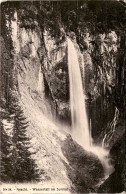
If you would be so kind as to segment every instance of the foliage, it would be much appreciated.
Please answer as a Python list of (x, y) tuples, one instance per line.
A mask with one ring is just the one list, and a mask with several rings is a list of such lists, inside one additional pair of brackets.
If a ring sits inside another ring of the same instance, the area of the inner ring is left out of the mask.
[[(29, 152), (30, 144), (30, 140), (27, 136), (27, 131), (28, 123), (20, 106), (17, 97), (17, 80), (16, 73), (14, 67), (13, 46), (11, 36), (11, 31), (10, 24), (12, 19), (13, 21), (13, 16), (16, 8), (17, 10), (19, 5), (17, 2), (7, 2), (2, 4), (2, 15), (1, 13), (3, 27), (1, 31), (1, 44), (2, 50), (1, 56), (2, 70), (1, 68), (2, 73), (1, 84), (2, 82), (1, 92), (1, 96), (0, 100), (1, 104), (1, 119), (0, 123), (1, 129), (1, 178), (3, 182), (22, 182), (39, 180), (39, 173), (35, 162), (32, 157), (33, 153)], [(9, 28), (5, 25), (8, 21)]]
[(9, 159), (11, 152), (11, 142), (10, 137), (9, 137), (4, 129), (3, 124), (4, 123), (0, 122), (1, 132), (1, 155), (0, 153), (1, 157), (1, 179), (4, 181), (9, 181), (10, 177), (9, 178), (10, 170), (9, 168), (8, 170), (8, 166), (10, 165), (10, 159)]
[(2, 131), (1, 132), (1, 142), (2, 142), (1, 146), (2, 160), (1, 158), (2, 167), (2, 171), (1, 175), (2, 181), (6, 182), (22, 182), (39, 180), (39, 173), (36, 165), (34, 160), (32, 158), (33, 152), (32, 154), (29, 150), (30, 146), (30, 138), (27, 137), (27, 131), (28, 123), (25, 118), (23, 112), (18, 104), (18, 100), (15, 96), (11, 96), (9, 99), (7, 110), (8, 110), (6, 115), (4, 114), (2, 118), (8, 123), (13, 125), (9, 126), (6, 130), (6, 125), (5, 127), (1, 120), (1, 127)]

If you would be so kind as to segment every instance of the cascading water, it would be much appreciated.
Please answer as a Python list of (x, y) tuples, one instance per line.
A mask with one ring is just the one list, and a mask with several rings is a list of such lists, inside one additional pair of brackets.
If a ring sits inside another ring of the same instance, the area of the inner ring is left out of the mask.
[(70, 88), (70, 104), (71, 110), (72, 128), (72, 134), (74, 138), (75, 139), (84, 147), (88, 149), (90, 146), (90, 138), (88, 122), (87, 117), (85, 104), (83, 90), (81, 75), (79, 64), (78, 60), (77, 53), (71, 40), (69, 38), (68, 40), (68, 64), (69, 70)]
[(115, 113), (114, 118), (110, 124), (109, 123), (108, 128), (110, 128), (109, 132), (105, 132), (107, 133), (105, 134), (102, 142), (102, 147), (104, 148), (106, 145), (106, 141), (109, 142), (110, 142), (110, 141), (113, 136), (115, 129), (118, 119), (119, 115), (119, 111), (117, 107), (115, 109)]
[(92, 144), (92, 140), (91, 133), (89, 129), (87, 116), (86, 112), (86, 108), (83, 90), (81, 74), (78, 58), (76, 49), (75, 48), (74, 44), (69, 38), (67, 39), (68, 43), (68, 67), (69, 71), (70, 89), (70, 104), (71, 110), (72, 130), (72, 136), (78, 143), (79, 144), (84, 147), (84, 149), (93, 153), (98, 156), (104, 168), (105, 174), (105, 178), (109, 176), (113, 171), (113, 168), (111, 164), (110, 163), (109, 151), (99, 146), (96, 146)]

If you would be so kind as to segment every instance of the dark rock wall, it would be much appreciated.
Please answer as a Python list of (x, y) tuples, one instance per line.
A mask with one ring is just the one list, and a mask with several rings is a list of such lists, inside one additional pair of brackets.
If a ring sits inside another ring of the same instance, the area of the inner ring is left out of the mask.
[(126, 190), (126, 174), (125, 163), (126, 157), (125, 159), (126, 154), (125, 135), (124, 136), (117, 140), (117, 141), (112, 148), (110, 152), (115, 162), (115, 172), (113, 172), (110, 176), (100, 187), (98, 191), (100, 193), (119, 193)]
[(68, 176), (72, 182), (73, 184), (73, 188), (72, 193), (74, 190), (78, 193), (81, 193), (96, 192), (96, 186), (100, 179), (104, 177), (104, 172), (103, 168), (101, 164), (98, 160), (96, 156), (86, 151), (75, 142), (74, 142), (70, 136), (68, 136), (64, 142), (62, 148), (62, 150), (64, 155), (67, 159), (70, 165), (70, 166), (66, 164), (66, 165)]
[[(81, 71), (86, 70), (82, 74), (84, 88), (85, 88), (87, 111), (94, 141), (101, 144), (103, 139), (106, 147), (113, 147), (120, 138), (124, 141), (123, 137), (125, 132), (126, 104), (126, 86), (125, 82), (126, 64), (126, 39), (125, 35), (126, 13), (126, 5), (119, 2), (105, 2), (97, 1), (93, 3), (93, 1), (75, 1), (69, 2), (65, 1), (59, 2), (26, 2), (25, 6), (23, 2), (8, 2), (9, 11), (5, 8), (6, 16), (6, 22), (4, 16), (2, 22), (6, 24), (6, 28), (3, 28), (2, 35), (2, 53), (4, 60), (2, 61), (7, 61), (2, 70), (2, 88), (11, 88), (12, 81), (19, 91), (23, 91), (24, 96), (26, 91), (34, 96), (37, 92), (39, 71), (40, 68), (43, 76), (44, 92), (47, 101), (46, 105), (53, 114), (56, 119), (64, 122), (70, 124), (69, 88), (69, 82), (67, 56), (67, 36), (69, 36), (73, 41), (77, 50)], [(8, 91), (3, 89), (2, 97), (7, 99)], [(13, 70), (14, 80), (13, 77), (9, 78), (9, 72)], [(82, 63), (80, 55), (81, 53), (83, 55), (84, 67)], [(118, 162), (118, 158), (114, 158), (115, 164)], [(9, 36), (4, 37), (5, 31)], [(3, 3), (3, 8), (7, 7)], [(118, 175), (118, 171), (116, 167), (116, 172)], [(14, 29), (16, 29), (16, 36), (14, 30)], [(123, 151), (123, 147), (119, 148)]]

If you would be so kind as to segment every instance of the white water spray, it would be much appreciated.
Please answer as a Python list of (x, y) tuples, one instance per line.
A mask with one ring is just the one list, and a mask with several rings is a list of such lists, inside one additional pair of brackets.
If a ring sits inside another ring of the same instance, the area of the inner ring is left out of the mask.
[(71, 110), (72, 130), (72, 136), (78, 143), (79, 144), (84, 147), (84, 149), (91, 152), (98, 156), (104, 168), (105, 173), (105, 177), (107, 177), (113, 172), (113, 168), (111, 164), (110, 165), (109, 151), (108, 151), (103, 148), (99, 146), (96, 146), (92, 144), (91, 129), (89, 131), (88, 121), (86, 112), (86, 108), (83, 90), (81, 74), (80, 68), (78, 60), (77, 52), (72, 41), (68, 38), (68, 67), (69, 71), (70, 91), (70, 104)]

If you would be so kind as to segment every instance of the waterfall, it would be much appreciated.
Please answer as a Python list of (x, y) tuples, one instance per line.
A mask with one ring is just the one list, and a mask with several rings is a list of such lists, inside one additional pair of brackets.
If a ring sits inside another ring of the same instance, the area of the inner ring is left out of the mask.
[(115, 129), (118, 119), (119, 115), (119, 111), (117, 107), (115, 107), (115, 114), (113, 120), (111, 121), (107, 127), (110, 129), (109, 131), (105, 133), (102, 143), (102, 146), (103, 148), (106, 147), (106, 142), (110, 142), (111, 138), (112, 138), (115, 131)]
[(86, 110), (85, 100), (85, 96), (83, 88), (81, 74), (80, 67), (78, 59), (77, 51), (76, 50), (73, 42), (68, 38), (67, 37), (68, 45), (68, 65), (69, 75), (70, 95), (70, 100), (71, 114), (72, 128), (72, 132), (71, 132), (73, 139), (75, 139), (82, 147), (88, 151), (92, 152), (93, 154), (97, 155), (102, 164), (104, 169), (105, 177), (106, 179), (113, 171), (113, 167), (110, 162), (111, 160), (110, 156), (109, 155), (109, 150), (104, 149), (104, 148), (99, 146), (93, 145), (92, 141), (91, 132), (91, 120), (90, 123), (90, 128), (89, 128)]
[(70, 89), (70, 103), (71, 111), (72, 129), (72, 134), (74, 139), (80, 142), (78, 143), (86, 148), (89, 148), (90, 146), (90, 141), (91, 143), (90, 136), (88, 122), (86, 111), (86, 108), (84, 96), (82, 82), (81, 73), (79, 65), (77, 53), (75, 48), (74, 45), (70, 39), (68, 39), (68, 65), (69, 71)]

